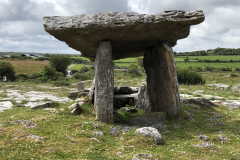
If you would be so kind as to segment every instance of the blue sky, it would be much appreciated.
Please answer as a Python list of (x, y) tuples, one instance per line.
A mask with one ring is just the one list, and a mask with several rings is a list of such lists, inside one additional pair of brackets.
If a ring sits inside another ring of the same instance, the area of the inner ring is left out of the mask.
[(178, 44), (172, 49), (175, 51), (180, 52), (213, 49), (218, 47), (229, 48), (240, 48), (240, 0), (167, 0), (103, 0), (0, 0), (0, 52), (6, 51), (23, 52), (54, 53), (74, 54), (81, 53), (70, 48), (63, 42), (56, 39), (44, 31), (42, 17), (47, 16), (66, 16), (114, 11), (129, 12), (135, 12), (149, 14), (154, 14), (166, 10), (203, 10), (206, 18), (204, 22), (198, 25), (191, 27), (191, 31), (189, 37), (178, 41)]

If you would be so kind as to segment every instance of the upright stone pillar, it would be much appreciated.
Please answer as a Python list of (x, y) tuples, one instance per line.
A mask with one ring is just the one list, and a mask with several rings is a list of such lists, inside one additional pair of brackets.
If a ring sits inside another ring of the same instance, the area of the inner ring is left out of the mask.
[(168, 115), (173, 116), (178, 115), (180, 109), (181, 109), (180, 105), (180, 101), (178, 89), (178, 84), (175, 64), (174, 55), (171, 47), (170, 47), (166, 44), (160, 44), (162, 45), (157, 45), (154, 47), (150, 49), (145, 51), (143, 63), (147, 74), (147, 88), (148, 96), (149, 96), (152, 107), (151, 111), (154, 112), (160, 112), (165, 111)]
[(113, 104), (114, 84), (114, 74), (112, 57), (112, 53), (111, 42), (109, 41), (103, 41), (102, 43), (101, 41), (97, 50), (95, 64), (95, 91), (94, 106), (96, 113), (96, 120), (98, 120), (104, 122), (113, 123)]

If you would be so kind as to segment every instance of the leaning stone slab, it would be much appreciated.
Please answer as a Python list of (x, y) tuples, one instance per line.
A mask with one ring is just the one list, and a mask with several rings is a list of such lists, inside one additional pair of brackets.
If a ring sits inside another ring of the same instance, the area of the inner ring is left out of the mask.
[(205, 18), (202, 10), (191, 11), (175, 10), (168, 10), (166, 11), (160, 12), (154, 15), (150, 14), (140, 14), (132, 12), (110, 12), (95, 14), (85, 14), (73, 16), (61, 16), (43, 17), (44, 22), (43, 22), (45, 30), (56, 38), (65, 42), (70, 47), (81, 52), (82, 56), (89, 58), (94, 61), (96, 57), (96, 53), (99, 43), (104, 40), (111, 40), (113, 52), (113, 60), (130, 57), (143, 56), (146, 49), (150, 47), (154, 46), (160, 42), (164, 42), (170, 45), (171, 47), (175, 45), (177, 40), (185, 38), (189, 35), (190, 26), (198, 24), (204, 21)]
[(144, 128), (140, 128), (135, 131), (135, 134), (140, 134), (144, 136), (152, 137), (157, 143), (158, 144), (160, 144), (162, 142), (162, 138), (160, 134), (157, 129), (150, 127), (142, 127)]

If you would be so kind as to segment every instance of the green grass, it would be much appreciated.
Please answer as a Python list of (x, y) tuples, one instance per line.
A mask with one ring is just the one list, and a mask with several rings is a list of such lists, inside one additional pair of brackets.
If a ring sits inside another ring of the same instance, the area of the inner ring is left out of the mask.
[(176, 58), (181, 59), (179, 58), (185, 59), (183, 58), (188, 57), (190, 59), (194, 59), (198, 58), (200, 60), (217, 60), (217, 59), (221, 61), (225, 61), (236, 60), (234, 61), (239, 60), (240, 62), (240, 55), (230, 55), (232, 56), (226, 55), (227, 56), (221, 55), (223, 56), (219, 55), (215, 55), (217, 56), (179, 56)]
[(85, 57), (70, 57), (72, 60), (72, 58), (76, 59), (80, 59), (87, 60), (89, 63), (90, 61), (90, 59)]
[(122, 63), (136, 63), (137, 62), (137, 58), (126, 58), (124, 59), (116, 60), (113, 62)]
[(178, 62), (180, 63), (176, 63), (176, 66), (182, 68), (187, 68), (191, 66), (192, 67), (200, 67), (204, 69), (207, 66), (215, 67), (216, 68), (229, 67), (234, 69), (238, 67), (238, 68), (240, 67), (240, 63), (237, 62), (233, 63), (214, 63), (198, 62), (197, 63), (191, 62), (184, 63)]
[(83, 66), (87, 66), (83, 64), (75, 64), (75, 65), (67, 69), (74, 70), (80, 70)]
[[(112, 125), (94, 121), (93, 106), (87, 105), (83, 105), (84, 113), (79, 116), (71, 115), (67, 105), (62, 105), (57, 109), (59, 113), (52, 113), (48, 111), (38, 110), (32, 110), (29, 108), (15, 108), (1, 113), (0, 121), (3, 129), (0, 133), (0, 153), (3, 160), (8, 159), (97, 159), (131, 159), (133, 155), (141, 153), (146, 154), (153, 154), (164, 159), (177, 159), (181, 160), (190, 159), (217, 159), (236, 159), (240, 157), (239, 138), (239, 125), (240, 117), (239, 119), (240, 108), (233, 111), (229, 110), (224, 107), (217, 107), (213, 109), (207, 108), (202, 108), (197, 110), (183, 105), (182, 109), (194, 114), (195, 122), (188, 121), (189, 116), (183, 111), (178, 119), (169, 119), (167, 125), (167, 130), (171, 133), (162, 133), (165, 131), (160, 131), (164, 140), (163, 144), (157, 145), (151, 138), (147, 138), (139, 135), (134, 135), (135, 127), (129, 132), (125, 134), (121, 140), (119, 140), (121, 133), (114, 137), (109, 133), (110, 129), (118, 124)], [(202, 134), (206, 135), (210, 138), (209, 142), (215, 144), (214, 146), (205, 148), (194, 148), (193, 145), (200, 144), (204, 142), (195, 137), (196, 134)], [(35, 128), (30, 129), (24, 128), (22, 124), (10, 124), (15, 120), (29, 120), (37, 124)], [(214, 122), (204, 122), (208, 117), (215, 118), (221, 118), (225, 126), (213, 126)], [(35, 135), (46, 138), (43, 140), (35, 142), (33, 139), (25, 138), (24, 135)], [(216, 139), (219, 134), (228, 137), (229, 140), (223, 144)], [(93, 131), (103, 131), (104, 137), (93, 136)], [(94, 122), (100, 124), (99, 129), (93, 126)], [(211, 112), (219, 113), (223, 116), (214, 116)], [(134, 148), (121, 147), (122, 146), (134, 146)], [(17, 136), (23, 136), (22, 138), (14, 139)], [(99, 142), (92, 139), (93, 137), (97, 138)], [(116, 152), (122, 152), (118, 156)], [(58, 110), (63, 107), (65, 110)], [(175, 126), (181, 127), (176, 128)]]

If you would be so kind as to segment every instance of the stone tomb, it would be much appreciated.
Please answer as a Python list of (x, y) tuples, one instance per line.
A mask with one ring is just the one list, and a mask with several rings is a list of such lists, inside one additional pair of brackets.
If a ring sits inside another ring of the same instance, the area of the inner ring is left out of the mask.
[(133, 57), (144, 56), (144, 65), (147, 75), (147, 92), (151, 106), (151, 112), (167, 112), (168, 115), (174, 116), (178, 114), (180, 109), (180, 103), (175, 63), (172, 47), (176, 45), (178, 39), (186, 38), (189, 34), (191, 25), (196, 25), (204, 21), (205, 17), (201, 10), (190, 11), (176, 10), (168, 10), (153, 15), (119, 12), (109, 12), (90, 15), (86, 14), (74, 16), (63, 16), (44, 17), (44, 29), (50, 34), (61, 41), (63, 41), (70, 47), (81, 52), (82, 56), (86, 57), (95, 62), (95, 96), (94, 105), (96, 112), (96, 119), (105, 122), (113, 123), (113, 99), (114, 85), (113, 60), (124, 58)]

